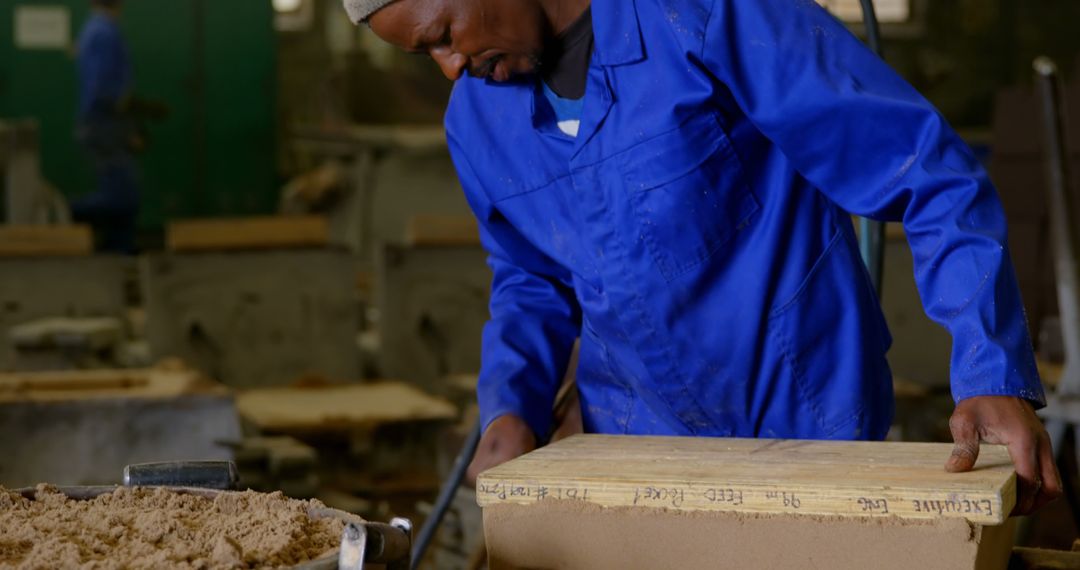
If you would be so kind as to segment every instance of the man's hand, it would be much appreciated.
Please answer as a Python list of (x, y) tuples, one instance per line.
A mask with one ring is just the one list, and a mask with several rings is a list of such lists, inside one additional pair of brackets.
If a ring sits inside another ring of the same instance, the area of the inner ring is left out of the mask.
[(479, 442), (476, 453), (467, 471), (467, 477), (469, 484), (474, 486), (478, 475), (484, 471), (534, 450), (536, 446), (536, 439), (530, 427), (520, 417), (513, 415), (503, 415), (494, 420), (488, 427)]
[(956, 445), (946, 464), (946, 470), (950, 472), (963, 472), (972, 470), (978, 456), (980, 442), (1006, 445), (1018, 476), (1018, 495), (1014, 515), (1027, 515), (1060, 496), (1062, 492), (1062, 486), (1048, 434), (1029, 403), (1023, 399), (1004, 396), (979, 396), (960, 401), (950, 419), (950, 428)]

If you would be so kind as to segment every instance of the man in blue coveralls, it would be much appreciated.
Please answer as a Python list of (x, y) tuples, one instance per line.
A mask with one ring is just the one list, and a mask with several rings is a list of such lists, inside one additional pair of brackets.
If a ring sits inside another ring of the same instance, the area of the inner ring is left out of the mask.
[(994, 189), (973, 155), (934, 108), (813, 0), (591, 0), (490, 0), (344, 0), (351, 17), (394, 45), (432, 58), (455, 84), (445, 121), (449, 147), (494, 270), (490, 320), (485, 328), (478, 393), (484, 433), (471, 473), (528, 452), (551, 434), (552, 405), (576, 338), (581, 339), (577, 378), (584, 430), (603, 433), (834, 439), (882, 439), (894, 414), (891, 376), (885, 356), (891, 339), (857, 247), (849, 212), (879, 220), (902, 221), (914, 256), (915, 276), (927, 314), (952, 333), (953, 452), (945, 464), (949, 471), (971, 470), (982, 441), (1007, 445), (1020, 479), (1017, 513), (1027, 513), (1061, 494), (1061, 484), (1046, 432), (1033, 411), (1045, 403), (1006, 242), (1006, 222)]
[(134, 152), (141, 148), (142, 142), (128, 109), (133, 75), (128, 49), (117, 22), (122, 6), (121, 0), (91, 0), (92, 14), (80, 34), (77, 45), (79, 93), (76, 137), (92, 161), (97, 183), (95, 191), (71, 201), (72, 215), (75, 220), (91, 224), (98, 235), (99, 248), (106, 251), (132, 253), (135, 249), (135, 225), (139, 204), (139, 195)]

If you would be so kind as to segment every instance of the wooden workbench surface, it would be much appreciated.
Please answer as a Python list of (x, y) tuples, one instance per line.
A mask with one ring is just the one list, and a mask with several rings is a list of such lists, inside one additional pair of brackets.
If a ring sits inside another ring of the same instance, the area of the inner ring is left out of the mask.
[(265, 216), (260, 217), (177, 220), (169, 223), (166, 229), (166, 248), (172, 252), (206, 252), (281, 249), (294, 248), (325, 248), (329, 242), (329, 223), (326, 218), (318, 216)]
[(1004, 522), (1015, 503), (1015, 474), (1005, 447), (984, 445), (975, 471), (962, 474), (946, 474), (943, 466), (951, 450), (951, 444), (699, 438), (677, 438), (581, 435), (563, 440), (481, 474), (477, 487), (478, 503), (483, 507), (499, 504), (533, 504), (550, 499), (575, 500), (606, 507), (657, 508), (686, 511), (717, 511), (852, 516), (889, 516), (910, 519), (963, 518), (977, 524), (994, 525)]
[(74, 256), (89, 255), (93, 249), (93, 237), (89, 226), (80, 224), (70, 225), (10, 225), (0, 224), (0, 257), (34, 257), (57, 256)]
[(273, 432), (316, 431), (362, 428), (398, 422), (442, 420), (450, 420), (456, 416), (456, 410), (452, 404), (401, 382), (381, 382), (376, 384), (294, 388), (274, 388), (247, 390), (237, 395), (237, 406), (241, 416), (262, 430)]
[(126, 369), (122, 370), (75, 370), (69, 371), (0, 373), (0, 403), (17, 402), (58, 402), (97, 399), (167, 399), (194, 393), (224, 393), (223, 388), (200, 378), (198, 374), (187, 370), (143, 369)]

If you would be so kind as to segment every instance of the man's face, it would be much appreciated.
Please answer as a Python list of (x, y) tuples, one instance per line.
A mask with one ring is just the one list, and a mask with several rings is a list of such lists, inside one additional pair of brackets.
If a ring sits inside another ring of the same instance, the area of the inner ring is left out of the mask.
[(532, 73), (538, 65), (547, 23), (539, 4), (534, 0), (397, 0), (373, 14), (368, 21), (372, 30), (384, 40), (412, 53), (429, 54), (448, 78), (456, 81), (466, 70), (475, 77), (505, 81), (516, 75)]

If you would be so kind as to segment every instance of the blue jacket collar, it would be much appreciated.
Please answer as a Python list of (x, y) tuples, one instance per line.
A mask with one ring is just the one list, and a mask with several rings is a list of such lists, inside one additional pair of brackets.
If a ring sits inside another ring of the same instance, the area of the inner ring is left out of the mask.
[(592, 0), (595, 46), (594, 61), (603, 66), (617, 66), (641, 61), (645, 58), (635, 0)]

